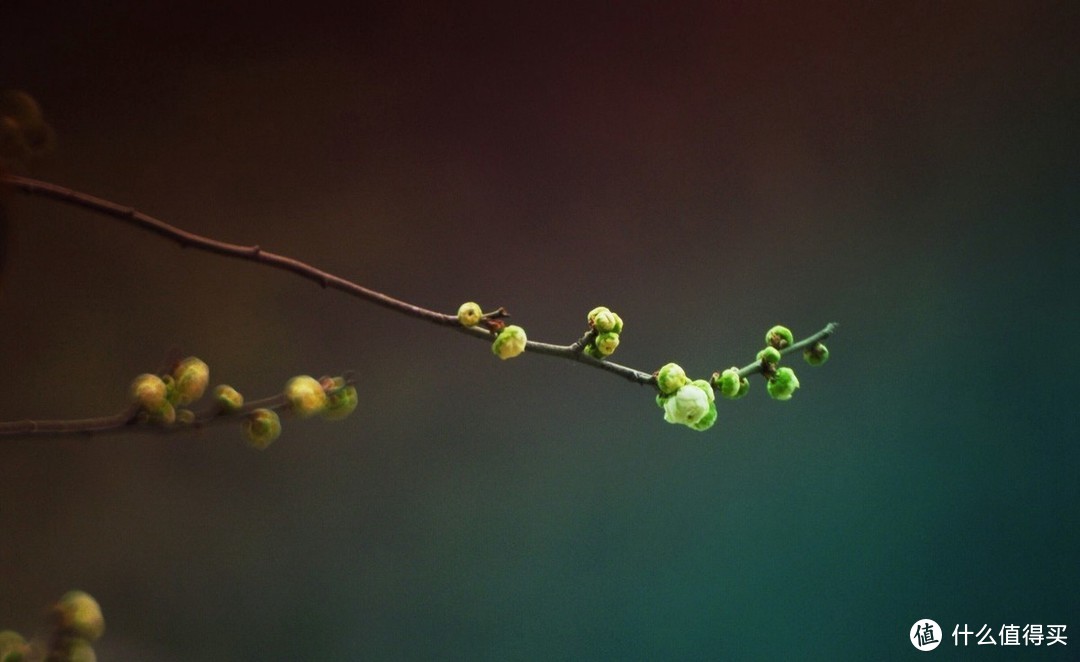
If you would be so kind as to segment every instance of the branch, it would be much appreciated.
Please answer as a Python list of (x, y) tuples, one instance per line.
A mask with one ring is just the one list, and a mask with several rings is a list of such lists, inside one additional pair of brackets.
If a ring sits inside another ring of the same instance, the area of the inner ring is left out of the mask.
[[(456, 315), (437, 312), (389, 296), (290, 257), (263, 250), (260, 246), (232, 244), (187, 231), (129, 207), (47, 182), (0, 172), (0, 181), (23, 193), (43, 197), (96, 212), (174, 241), (184, 248), (192, 247), (223, 256), (250, 261), (287, 272), (409, 316), (452, 329), (491, 343), (501, 358), (509, 358), (525, 351), (572, 360), (610, 373), (640, 385), (652, 385), (659, 393), (658, 400), (669, 422), (683, 423), (701, 431), (710, 427), (717, 416), (712, 388), (720, 384), (720, 372), (702, 386), (702, 395), (689, 390), (683, 398), (681, 386), (690, 381), (676, 364), (669, 364), (654, 374), (605, 360), (617, 348), (623, 321), (608, 309), (600, 306), (588, 314), (589, 328), (583, 337), (568, 346), (528, 340), (520, 327), (506, 325), (503, 319), (509, 316), (504, 307), (484, 314), (475, 303), (465, 303)], [(746, 391), (746, 377), (761, 373), (769, 382), (770, 395), (779, 400), (789, 399), (799, 383), (790, 368), (776, 368), (780, 356), (805, 350), (811, 363), (817, 366), (828, 357), (827, 350), (821, 343), (838, 329), (837, 323), (829, 323), (820, 331), (796, 343), (787, 329), (779, 326), (786, 338), (782, 341), (766, 338), (773, 356), (767, 360), (760, 353), (758, 360), (737, 370), (739, 378), (727, 383), (738, 387), (738, 394), (725, 392), (727, 397), (742, 397)], [(27, 421), (0, 423), (0, 436), (24, 436), (40, 434), (91, 434), (106, 431), (146, 430), (138, 407), (108, 417), (62, 421)], [(281, 395), (226, 415), (214, 412), (190, 416), (186, 424), (159, 426), (158, 431), (167, 432), (196, 429), (261, 408), (279, 409), (289, 406)], [(669, 368), (678, 369), (659, 380), (658, 374)], [(708, 415), (702, 418), (702, 407), (708, 408)], [(673, 397), (678, 389), (681, 397)]]
[[(195, 414), (191, 420), (178, 420), (174, 423), (165, 425), (149, 420), (144, 409), (135, 403), (119, 413), (109, 416), (79, 419), (35, 420), (26, 419), (20, 421), (0, 422), (0, 437), (21, 438), (36, 436), (84, 436), (89, 437), (104, 433), (140, 433), (171, 434), (183, 432), (190, 432), (225, 423), (236, 423), (242, 421), (255, 411), (261, 409), (284, 412), (290, 409), (290, 404), (284, 393), (249, 402), (232, 411), (227, 411), (214, 407)], [(343, 386), (355, 385), (355, 379), (343, 379)]]
[[(129, 207), (54, 184), (17, 175), (1, 174), (0, 180), (8, 183), (21, 192), (63, 202), (105, 215), (174, 241), (184, 248), (192, 247), (216, 254), (257, 263), (296, 274), (325, 288), (335, 289), (409, 316), (447, 327), (490, 342), (501, 327), (499, 318), (509, 316), (503, 308), (484, 316), (484, 328), (462, 326), (456, 315), (441, 313), (399, 300), (290, 257), (264, 250), (258, 245), (241, 245), (224, 242), (184, 230)], [(614, 363), (600, 360), (582, 354), (580, 349), (574, 345), (559, 345), (530, 341), (525, 351), (571, 359), (622, 377), (636, 383), (646, 384), (654, 380), (651, 374)]]

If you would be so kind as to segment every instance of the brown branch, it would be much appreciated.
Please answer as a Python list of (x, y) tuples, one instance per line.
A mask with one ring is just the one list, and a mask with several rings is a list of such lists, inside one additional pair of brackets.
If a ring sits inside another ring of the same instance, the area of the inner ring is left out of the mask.
[[(490, 342), (504, 325), (502, 319), (510, 315), (501, 307), (484, 315), (479, 326), (463, 327), (455, 314), (445, 314), (402, 301), (292, 258), (265, 250), (259, 246), (227, 243), (184, 230), (129, 207), (54, 184), (8, 173), (0, 173), (0, 179), (22, 193), (58, 201), (108, 216), (138, 228), (174, 241), (184, 248), (191, 247), (224, 256), (253, 262), (292, 273), (328, 288), (337, 290), (409, 316), (454, 329), (470, 336)], [(130, 430), (168, 432), (195, 429), (239, 416), (266, 404), (252, 403), (234, 414), (224, 415), (216, 413), (204, 414), (191, 423), (168, 426), (152, 426), (140, 423), (136, 411), (130, 409), (112, 416), (61, 421), (21, 421), (0, 423), (0, 436), (23, 436), (39, 434), (91, 434), (106, 431), (125, 431)], [(571, 345), (557, 345), (531, 340), (527, 342), (526, 351), (570, 360), (617, 375), (634, 383), (655, 386), (655, 374), (589, 356), (583, 350), (596, 334), (591, 330)], [(829, 337), (839, 325), (831, 323), (813, 335), (782, 350), (781, 355), (804, 349)], [(763, 372), (763, 364), (755, 362), (738, 370), (741, 377)], [(284, 408), (284, 400), (269, 403), (271, 408)]]

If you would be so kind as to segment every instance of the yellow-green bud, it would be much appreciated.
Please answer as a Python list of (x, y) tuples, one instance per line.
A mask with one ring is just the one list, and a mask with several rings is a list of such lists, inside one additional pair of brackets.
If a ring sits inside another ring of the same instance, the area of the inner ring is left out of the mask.
[(478, 304), (474, 302), (466, 302), (459, 307), (457, 314), (458, 320), (463, 326), (470, 327), (477, 325), (483, 316), (482, 310)]
[(803, 355), (806, 362), (812, 366), (817, 366), (821, 365), (827, 361), (829, 357), (829, 352), (826, 346), (822, 343), (818, 342), (804, 350)]
[(623, 323), (619, 316), (606, 307), (600, 306), (590, 311), (587, 316), (587, 320), (590, 327), (594, 329), (599, 333), (613, 332), (617, 334), (622, 332)]
[(760, 362), (775, 364), (779, 363), (781, 359), (781, 353), (774, 347), (769, 346), (762, 350), (758, 353), (756, 358)]
[(281, 432), (281, 423), (278, 414), (270, 409), (261, 408), (252, 411), (245, 421), (243, 428), (246, 439), (251, 446), (262, 451), (279, 437)]
[(524, 352), (527, 344), (527, 337), (523, 328), (516, 325), (509, 325), (500, 331), (492, 345), (492, 352), (503, 360), (515, 357)]
[(177, 409), (175, 419), (177, 423), (189, 425), (195, 422), (196, 416), (192, 410), (185, 408)]
[(665, 414), (665, 420), (671, 423), (677, 423), (692, 426), (699, 423), (710, 411), (712, 389), (703, 379), (700, 384), (694, 383), (682, 386), (672, 397), (668, 398), (664, 404)]
[(602, 356), (610, 356), (618, 346), (620, 341), (618, 333), (612, 332), (606, 332), (598, 335), (594, 341), (597, 352)]
[(165, 383), (159, 376), (147, 373), (140, 375), (133, 380), (130, 388), (133, 399), (144, 411), (154, 411), (161, 408), (165, 404), (167, 395), (167, 388)]
[(300, 418), (307, 418), (323, 411), (327, 403), (327, 395), (321, 384), (310, 376), (304, 375), (291, 378), (286, 385), (284, 393), (292, 412)]
[(177, 418), (177, 410), (171, 402), (165, 402), (160, 408), (149, 413), (149, 419), (153, 424), (169, 426), (175, 423)]
[(216, 403), (220, 411), (227, 413), (232, 413), (237, 411), (242, 408), (244, 401), (243, 396), (234, 388), (226, 384), (222, 384), (215, 387), (213, 394)]
[(767, 383), (767, 390), (772, 398), (783, 401), (791, 399), (792, 395), (800, 385), (798, 380), (793, 370), (788, 367), (778, 368), (776, 373)]
[(657, 373), (657, 385), (662, 394), (668, 395), (676, 393), (679, 389), (688, 384), (689, 380), (684, 370), (678, 365), (674, 363), (667, 363)]
[(17, 632), (10, 630), (0, 631), (0, 662), (22, 662), (29, 651), (29, 647), (23, 636)]
[(788, 328), (781, 325), (776, 325), (767, 332), (765, 338), (766, 345), (773, 347), (779, 350), (788, 346), (794, 342), (793, 335)]
[(206, 363), (196, 357), (187, 357), (181, 361), (173, 373), (175, 380), (173, 395), (174, 404), (184, 405), (192, 403), (201, 398), (209, 382), (209, 369)]
[(336, 389), (328, 393), (328, 398), (326, 407), (322, 413), (323, 418), (330, 420), (341, 420), (348, 416), (358, 406), (358, 396), (355, 386), (351, 385), (347, 385)]
[(104, 619), (99, 605), (93, 597), (82, 591), (71, 591), (62, 596), (54, 608), (57, 628), (62, 632), (90, 641), (98, 639), (104, 631), (105, 627)]
[(594, 344), (590, 343), (583, 348), (583, 353), (593, 358), (602, 360), (604, 358)]
[(66, 655), (63, 659), (67, 662), (97, 662), (96, 654), (90, 643), (82, 639), (73, 639), (66, 642), (67, 648)]

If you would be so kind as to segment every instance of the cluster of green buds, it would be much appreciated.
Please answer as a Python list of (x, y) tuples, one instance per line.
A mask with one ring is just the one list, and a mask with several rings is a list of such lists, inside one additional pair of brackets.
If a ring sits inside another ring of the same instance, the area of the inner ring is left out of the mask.
[[(341, 420), (354, 411), (358, 404), (358, 396), (355, 386), (347, 382), (344, 378), (325, 376), (317, 380), (307, 374), (291, 378), (286, 384), (284, 391), (286, 410), (298, 418), (309, 418), (317, 415), (327, 420)], [(259, 408), (250, 412), (244, 422), (244, 435), (250, 446), (260, 450), (265, 449), (280, 436), (282, 428), (280, 417), (275, 410), (267, 408)]]
[(656, 402), (664, 411), (665, 420), (670, 423), (685, 425), (695, 430), (702, 431), (709, 429), (716, 423), (717, 411), (713, 387), (708, 381), (701, 379), (691, 380), (677, 363), (668, 363), (656, 372), (656, 382), (659, 393), (656, 398)]
[(71, 591), (66, 594), (50, 609), (49, 614), (53, 632), (47, 641), (40, 640), (29, 642), (18, 633), (11, 630), (0, 631), (0, 662), (29, 662), (33, 660), (47, 660), (51, 662), (95, 662), (96, 658), (92, 645), (104, 632), (105, 624), (100, 606), (92, 596), (82, 591)]
[(782, 355), (781, 351), (794, 343), (793, 333), (786, 327), (778, 324), (769, 329), (765, 335), (766, 347), (757, 353), (757, 359), (762, 368), (762, 373), (766, 378), (766, 386), (769, 394), (774, 400), (785, 401), (791, 399), (796, 389), (800, 387), (799, 381), (792, 368), (779, 366)]
[(598, 359), (603, 359), (611, 355), (617, 348), (620, 342), (620, 335), (623, 329), (623, 322), (620, 316), (604, 306), (600, 306), (591, 310), (587, 316), (587, 322), (590, 330), (588, 342), (583, 349), (584, 353)]
[(142, 374), (134, 379), (130, 388), (131, 397), (140, 410), (140, 419), (153, 424), (164, 426), (194, 421), (194, 413), (185, 407), (197, 401), (204, 395), (209, 382), (209, 366), (199, 358), (192, 356), (181, 360), (171, 372), (162, 375)]
[[(281, 435), (280, 415), (272, 408), (255, 408), (245, 413), (243, 395), (228, 384), (217, 385), (212, 392), (214, 408), (200, 417), (186, 407), (202, 398), (209, 382), (209, 369), (206, 363), (197, 357), (187, 357), (178, 363), (172, 371), (164, 375), (142, 374), (135, 378), (130, 386), (131, 397), (139, 410), (138, 417), (141, 422), (162, 427), (205, 421), (218, 416), (245, 415), (243, 429), (245, 438), (252, 447), (264, 449)], [(323, 377), (318, 380), (305, 375), (290, 379), (284, 389), (284, 408), (298, 418), (307, 418), (318, 415), (328, 420), (341, 420), (350, 414), (358, 404), (356, 388), (341, 377)]]
[[(487, 320), (487, 327), (495, 336), (492, 346), (492, 353), (504, 360), (519, 356), (524, 352), (528, 342), (526, 332), (520, 325), (504, 325), (501, 320)], [(465, 327), (475, 327), (486, 318), (479, 304), (470, 301), (462, 304), (459, 308), (457, 314), (458, 322)]]

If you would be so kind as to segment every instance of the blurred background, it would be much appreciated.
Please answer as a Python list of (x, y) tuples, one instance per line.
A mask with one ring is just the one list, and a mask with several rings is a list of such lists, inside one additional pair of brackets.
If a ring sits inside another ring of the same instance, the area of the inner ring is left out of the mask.
[[(13, 195), (0, 300), (0, 420), (94, 416), (121, 410), (131, 378), (157, 367), (172, 346), (208, 361), (213, 383), (229, 382), (251, 397), (277, 392), (292, 375), (358, 372), (362, 406), (344, 423), (284, 420), (284, 435), (264, 453), (247, 448), (235, 426), (182, 437), (118, 436), (0, 440), (0, 627), (33, 633), (46, 606), (69, 588), (88, 590), (103, 604), (108, 630), (96, 647), (100, 660), (215, 660), (886, 659), (920, 655), (907, 638), (916, 619), (934, 618), (947, 632), (935, 655), (1064, 660), (1080, 642), (1076, 359), (1080, 76), (1077, 3), (689, 3), (548, 7), (509, 3), (362, 3), (271, 8), (240, 3), (36, 3), (0, 3), (0, 88), (24, 89), (38, 99), (57, 134), (56, 147), (24, 173), (138, 208), (194, 232), (281, 252), (419, 305), (451, 313), (465, 300), (506, 307), (534, 339), (564, 343), (579, 337), (589, 308), (610, 305), (627, 323), (615, 361), (649, 371), (675, 360), (695, 376), (751, 361), (770, 325), (783, 322), (800, 336), (839, 321), (826, 367), (795, 366), (803, 387), (789, 403), (770, 401), (759, 379), (746, 400), (721, 403), (719, 423), (705, 434), (665, 423), (648, 390), (575, 364), (533, 354), (502, 363), (482, 343), (255, 265), (200, 253), (53, 201)], [(951, 629), (1065, 623), (1069, 648), (953, 647)]]

